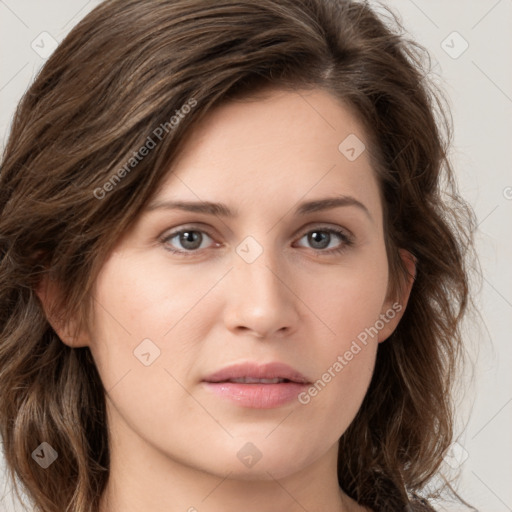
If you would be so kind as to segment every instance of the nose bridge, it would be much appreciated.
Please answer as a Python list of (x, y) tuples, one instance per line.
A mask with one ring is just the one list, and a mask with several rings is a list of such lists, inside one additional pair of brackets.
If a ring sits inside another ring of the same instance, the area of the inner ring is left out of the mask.
[(267, 297), (267, 300), (271, 301), (275, 295), (283, 295), (280, 289), (283, 285), (277, 277), (282, 271), (283, 266), (271, 252), (273, 251), (267, 248), (253, 261), (248, 261), (239, 256), (234, 266), (235, 275), (237, 279), (245, 292), (254, 296), (262, 294)]
[(236, 247), (230, 279), (230, 295), (232, 299), (229, 304), (226, 318), (229, 328), (249, 330), (261, 336), (269, 336), (279, 331), (293, 330), (298, 316), (294, 296), (285, 284), (286, 280), (285, 262), (271, 245), (265, 246), (252, 237), (247, 237)]

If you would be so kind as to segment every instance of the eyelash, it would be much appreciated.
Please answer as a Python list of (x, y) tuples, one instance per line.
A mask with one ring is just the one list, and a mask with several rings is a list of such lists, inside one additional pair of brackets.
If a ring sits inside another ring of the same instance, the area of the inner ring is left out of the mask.
[[(316, 227), (303, 233), (299, 240), (310, 233), (317, 232), (333, 234), (339, 237), (342, 243), (339, 247), (327, 250), (321, 249), (311, 249), (323, 256), (336, 255), (343, 253), (346, 249), (354, 244), (353, 237), (340, 229), (323, 227)], [(165, 245), (166, 250), (176, 255), (185, 257), (197, 254), (206, 249), (186, 250), (178, 250), (169, 247), (168, 241), (185, 232), (194, 232), (206, 234), (208, 236), (213, 240), (214, 237), (206, 230), (192, 227), (187, 227), (172, 232), (161, 237), (160, 242)]]

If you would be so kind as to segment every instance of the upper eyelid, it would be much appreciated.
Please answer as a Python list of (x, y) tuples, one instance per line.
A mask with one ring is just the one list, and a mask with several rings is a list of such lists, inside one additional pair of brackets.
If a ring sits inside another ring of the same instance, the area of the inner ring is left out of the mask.
[[(210, 236), (212, 231), (209, 227), (205, 227), (200, 223), (196, 224), (193, 223), (189, 224), (183, 224), (173, 228), (164, 231), (161, 236), (166, 238), (174, 234), (174, 235), (188, 230), (193, 231), (200, 231), (204, 232)], [(297, 229), (292, 236), (296, 236), (300, 233), (307, 233), (316, 229), (322, 229), (326, 231), (332, 230), (333, 231), (339, 230), (346, 232), (347, 236), (353, 236), (353, 233), (347, 228), (342, 226), (336, 225), (331, 226), (327, 223), (315, 223), (308, 227)]]
[(212, 238), (214, 237), (208, 228), (201, 227), (190, 225), (192, 226), (184, 225), (184, 227), (179, 226), (179, 227), (164, 231), (162, 235), (158, 238), (162, 239), (166, 239), (171, 238), (183, 232), (188, 231), (197, 231), (205, 233)]

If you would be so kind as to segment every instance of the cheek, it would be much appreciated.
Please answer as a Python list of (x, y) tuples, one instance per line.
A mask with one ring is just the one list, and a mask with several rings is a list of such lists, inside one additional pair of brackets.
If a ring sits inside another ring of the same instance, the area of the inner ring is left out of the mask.
[(305, 300), (318, 318), (316, 331), (318, 335), (313, 335), (308, 359), (316, 362), (316, 380), (303, 397), (302, 403), (315, 409), (327, 410), (331, 412), (330, 418), (336, 425), (334, 431), (343, 432), (356, 414), (365, 395), (372, 376), (378, 344), (378, 332), (382, 322), (379, 320), (387, 290), (387, 261), (384, 251), (375, 250), (370, 257), (358, 259), (358, 264), (331, 269), (332, 275), (317, 279), (315, 285), (303, 285), (302, 292)]
[(177, 368), (177, 360), (181, 366), (186, 366), (188, 358), (192, 358), (196, 340), (203, 339), (202, 326), (206, 327), (206, 322), (190, 321), (198, 310), (204, 311), (203, 299), (219, 279), (217, 271), (214, 276), (207, 273), (199, 280), (194, 279), (194, 273), (175, 271), (170, 273), (168, 267), (157, 262), (147, 261), (143, 264), (128, 256), (121, 258), (114, 255), (105, 264), (98, 278), (94, 292), (95, 304), (95, 313), (92, 325), (91, 349), (106, 389), (117, 382), (128, 370), (137, 372), (148, 369), (144, 363), (150, 363), (149, 367)]
[(189, 433), (180, 422), (171, 422), (175, 410), (186, 416), (204, 418), (204, 411), (193, 401), (185, 390), (187, 372), (194, 366), (207, 323), (201, 322), (200, 313), (204, 317), (205, 309), (214, 307), (206, 296), (219, 277), (205, 275), (199, 282), (194, 280), (194, 273), (175, 271), (171, 273), (166, 266), (153, 261), (142, 264), (126, 256), (122, 258), (112, 257), (104, 266), (95, 286), (95, 313), (90, 347), (104, 387), (117, 416), (124, 418), (122, 422), (116, 421), (117, 429), (124, 421), (142, 437), (149, 439), (163, 438), (165, 432), (172, 432), (182, 440), (185, 447), (187, 435), (198, 436), (198, 432)]
[(313, 283), (305, 281), (303, 287), (303, 296), (307, 297), (306, 301), (329, 329), (329, 333), (338, 349), (343, 349), (345, 344), (356, 337), (370, 327), (374, 326), (380, 315), (386, 298), (388, 277), (387, 260), (384, 248), (377, 248), (368, 255), (354, 257), (354, 264), (332, 267), (329, 272), (316, 278)]

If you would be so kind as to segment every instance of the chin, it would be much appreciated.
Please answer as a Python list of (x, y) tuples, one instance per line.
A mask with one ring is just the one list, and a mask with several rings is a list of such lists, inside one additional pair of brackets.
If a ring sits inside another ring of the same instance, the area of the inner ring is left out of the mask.
[(310, 464), (314, 461), (319, 451), (313, 449), (309, 455), (304, 452), (304, 443), (298, 444), (291, 444), (282, 439), (278, 442), (265, 441), (266, 433), (259, 436), (259, 438), (253, 437), (254, 442), (236, 439), (234, 443), (235, 447), (230, 455), (231, 448), (223, 448), (210, 455), (210, 471), (224, 477), (229, 473), (229, 479), (270, 481), (284, 478), (293, 474)]

